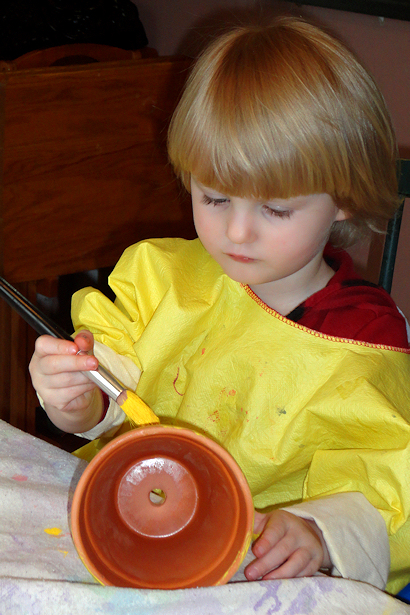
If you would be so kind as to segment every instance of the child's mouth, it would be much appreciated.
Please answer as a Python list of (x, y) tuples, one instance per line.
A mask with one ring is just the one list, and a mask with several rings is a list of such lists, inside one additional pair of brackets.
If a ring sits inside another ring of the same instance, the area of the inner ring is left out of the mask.
[(227, 253), (227, 257), (228, 256), (233, 260), (237, 262), (246, 263), (256, 262), (254, 261), (257, 260), (246, 256)]

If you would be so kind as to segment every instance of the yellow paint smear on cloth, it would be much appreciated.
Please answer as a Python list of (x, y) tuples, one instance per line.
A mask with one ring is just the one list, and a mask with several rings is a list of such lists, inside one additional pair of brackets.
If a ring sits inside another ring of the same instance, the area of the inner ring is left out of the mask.
[(50, 535), (57, 536), (59, 536), (62, 532), (63, 531), (59, 528), (55, 527), (51, 528), (46, 528), (45, 527), (44, 532)]

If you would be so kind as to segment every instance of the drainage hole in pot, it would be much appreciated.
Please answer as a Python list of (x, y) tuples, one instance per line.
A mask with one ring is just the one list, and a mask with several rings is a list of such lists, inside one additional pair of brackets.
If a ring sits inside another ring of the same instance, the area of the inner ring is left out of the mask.
[(160, 506), (164, 504), (166, 499), (166, 493), (161, 489), (155, 489), (157, 488), (150, 490), (149, 497), (150, 501), (153, 505)]

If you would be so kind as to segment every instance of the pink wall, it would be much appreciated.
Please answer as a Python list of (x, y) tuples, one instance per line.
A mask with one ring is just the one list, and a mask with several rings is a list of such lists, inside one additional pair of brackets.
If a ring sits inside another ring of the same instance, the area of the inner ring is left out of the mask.
[[(276, 1), (264, 2), (255, 0), (156, 0), (136, 0), (150, 43), (162, 56), (177, 53), (190, 53), (203, 43), (203, 31), (201, 27), (213, 15), (221, 14), (221, 19), (239, 19), (246, 9), (262, 11), (261, 7), (309, 16), (332, 31), (354, 51), (376, 79), (385, 97), (393, 118), (399, 144), (401, 156), (410, 158), (410, 22), (380, 18), (373, 16), (315, 7), (302, 6), (295, 3)], [(410, 260), (410, 203), (407, 202), (403, 220), (392, 290), (392, 295), (410, 321), (410, 284), (408, 271)], [(359, 267), (370, 280), (377, 281), (378, 262), (373, 251), (366, 245), (360, 245), (352, 252)]]

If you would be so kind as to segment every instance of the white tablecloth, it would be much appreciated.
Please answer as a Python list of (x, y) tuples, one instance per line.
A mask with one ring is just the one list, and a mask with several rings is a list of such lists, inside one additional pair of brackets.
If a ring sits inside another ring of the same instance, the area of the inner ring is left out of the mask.
[(366, 584), (323, 576), (279, 581), (245, 582), (232, 582), (225, 586), (171, 591), (127, 589), (101, 586), (95, 582), (78, 557), (71, 538), (69, 519), (73, 492), (85, 465), (83, 461), (41, 440), (24, 433), (0, 420), (0, 615), (57, 615), (127, 615), (134, 613), (140, 615), (229, 615), (276, 615), (410, 615), (410, 607), (390, 596)]

